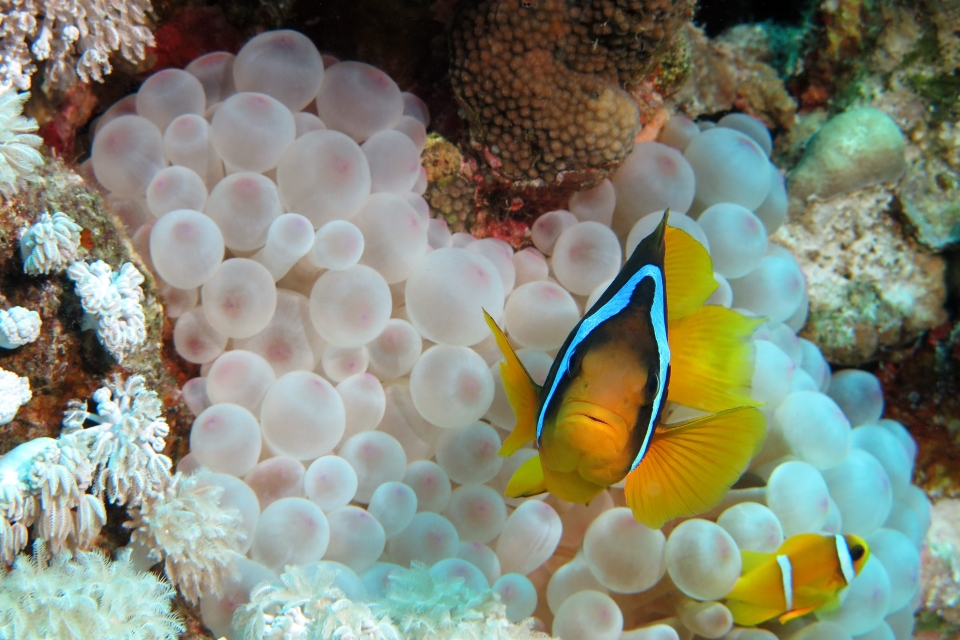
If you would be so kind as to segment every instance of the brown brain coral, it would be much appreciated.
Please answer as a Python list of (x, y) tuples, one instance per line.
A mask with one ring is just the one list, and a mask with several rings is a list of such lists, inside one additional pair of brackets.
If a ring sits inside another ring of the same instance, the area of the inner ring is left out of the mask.
[(552, 183), (560, 173), (588, 184), (601, 178), (631, 151), (639, 126), (636, 104), (620, 86), (630, 86), (647, 75), (677, 29), (692, 14), (693, 0), (488, 0), (470, 5), (461, 14), (452, 35), (452, 83), (470, 122), (474, 146), (486, 154), (493, 169), (508, 180), (541, 180)]

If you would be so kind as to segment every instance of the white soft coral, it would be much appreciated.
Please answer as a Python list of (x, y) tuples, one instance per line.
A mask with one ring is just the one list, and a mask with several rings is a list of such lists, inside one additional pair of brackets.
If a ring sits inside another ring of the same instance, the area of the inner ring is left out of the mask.
[(140, 285), (145, 279), (132, 263), (124, 263), (118, 272), (114, 272), (110, 266), (101, 260), (91, 263), (79, 261), (74, 263), (67, 269), (67, 275), (75, 281), (75, 289), (81, 300), (83, 308), (96, 328), (101, 343), (120, 363), (125, 356), (145, 341), (146, 335), (144, 312), (140, 303), (144, 296)]
[[(14, 90), (0, 86), (0, 193), (8, 197), (16, 193), (22, 179), (33, 175), (44, 162), (43, 156), (35, 149), (42, 143), (42, 139), (33, 133), (39, 129), (36, 120), (21, 115), (24, 104), (29, 97), (30, 93), (18, 93)], [(7, 24), (9, 18), (0, 13), (0, 42), (4, 41), (2, 26)], [(5, 4), (4, 0), (0, 0), (0, 7)]]
[(0, 425), (7, 424), (12, 421), (20, 407), (32, 398), (32, 393), (28, 379), (0, 368)]
[(36, 311), (28, 310), (22, 307), (17, 306), (6, 310), (0, 310), (0, 348), (11, 349), (33, 342), (39, 337), (40, 330), (42, 323), (40, 316)]
[(51, 558), (43, 544), (37, 542), (33, 557), (20, 556), (11, 572), (0, 566), (0, 638), (15, 638), (19, 640), (45, 640), (49, 638), (94, 638), (101, 640), (175, 640), (186, 627), (172, 610), (173, 588), (150, 573), (136, 571), (127, 552), (120, 552), (114, 563), (98, 551), (79, 551), (71, 557), (64, 555)]
[(67, 267), (77, 259), (82, 227), (64, 213), (56, 212), (52, 215), (46, 212), (41, 215), (40, 220), (31, 226), (22, 230), (20, 240), (20, 250), (24, 265), (24, 272), (30, 275), (47, 274), (60, 271)]
[(189, 476), (177, 472), (169, 481), (161, 492), (150, 496), (130, 511), (134, 519), (123, 526), (133, 529), (132, 541), (143, 544), (149, 549), (148, 557), (154, 561), (163, 561), (166, 575), (181, 591), (187, 600), (196, 603), (202, 594), (222, 595), (224, 581), (236, 572), (236, 559), (243, 557), (236, 550), (245, 536), (239, 511), (221, 507), (219, 503), (223, 490), (221, 486), (205, 481), (203, 473)]
[(84, 547), (91, 543), (106, 520), (104, 505), (96, 496), (85, 493), (90, 483), (93, 468), (81, 443), (45, 438), (38, 438), (22, 444), (0, 457), (0, 560), (9, 565), (28, 542), (27, 528), (35, 523), (35, 536), (49, 543), (54, 553), (59, 553), (66, 547)]
[[(94, 467), (93, 492), (99, 496), (106, 494), (110, 501), (118, 504), (139, 503), (149, 496), (162, 492), (170, 476), (171, 459), (161, 453), (170, 429), (162, 415), (162, 404), (154, 391), (147, 389), (141, 376), (133, 376), (125, 381), (116, 376), (111, 384), (98, 389), (92, 396), (97, 405), (96, 413), (87, 412), (87, 402), (71, 401), (64, 419), (63, 439), (80, 441), (89, 452), (89, 457)], [(91, 426), (84, 428), (85, 422), (93, 422)]]
[(84, 82), (100, 81), (111, 72), (110, 53), (119, 50), (124, 58), (135, 63), (145, 58), (146, 47), (155, 43), (147, 24), (147, 12), (152, 10), (149, 0), (130, 0), (106, 2), (94, 0), (0, 0), (0, 83), (0, 87), (16, 86), (21, 89), (30, 89), (32, 76), (37, 70), (36, 61), (47, 61), (46, 82), (67, 86), (78, 77)]

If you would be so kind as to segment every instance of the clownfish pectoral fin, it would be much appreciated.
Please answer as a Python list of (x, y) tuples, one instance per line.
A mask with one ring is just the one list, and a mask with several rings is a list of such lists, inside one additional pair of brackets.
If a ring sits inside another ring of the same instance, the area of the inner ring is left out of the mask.
[(718, 305), (705, 305), (683, 318), (670, 324), (671, 375), (668, 396), (669, 400), (685, 406), (711, 412), (744, 406), (755, 406), (759, 403), (751, 399), (749, 394), (754, 368), (754, 348), (750, 338), (758, 326), (765, 321), (761, 318), (752, 318)]
[(493, 334), (500, 349), (504, 356), (504, 361), (500, 362), (501, 379), (508, 399), (517, 419), (515, 427), (503, 443), (500, 452), (500, 456), (507, 457), (524, 445), (536, 438), (536, 422), (540, 387), (536, 385), (512, 348), (504, 334), (490, 315), (484, 310), (485, 320)]
[(775, 555), (771, 554), (746, 550), (740, 552), (742, 560), (741, 575), (746, 575)]
[(700, 307), (717, 288), (718, 284), (714, 278), (711, 258), (706, 248), (686, 232), (669, 226), (665, 233), (664, 276), (667, 283), (667, 299), (668, 321), (671, 323), (692, 313), (696, 308)]
[(547, 491), (542, 464), (539, 455), (532, 457), (520, 466), (510, 479), (504, 492), (507, 497), (518, 498), (534, 496)]
[(653, 435), (646, 456), (626, 477), (625, 497), (637, 520), (649, 528), (658, 529), (666, 522), (680, 516), (695, 516), (716, 506), (727, 491), (746, 469), (751, 458), (759, 451), (765, 436), (765, 418), (761, 410), (751, 407), (740, 407), (666, 427), (660, 426)]
[(725, 604), (733, 616), (734, 623), (741, 626), (755, 626), (772, 619), (782, 613), (782, 610), (773, 609), (737, 600), (727, 600)]

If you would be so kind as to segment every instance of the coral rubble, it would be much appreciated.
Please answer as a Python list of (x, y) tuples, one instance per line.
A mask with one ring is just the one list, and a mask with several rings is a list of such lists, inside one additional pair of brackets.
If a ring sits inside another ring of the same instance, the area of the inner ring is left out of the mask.
[(773, 240), (790, 249), (797, 257), (808, 280), (811, 314), (802, 335), (820, 346), (829, 362), (854, 365), (875, 359), (880, 349), (903, 345), (945, 320), (943, 305), (946, 293), (943, 280), (944, 261), (903, 236), (902, 227), (888, 211), (893, 197), (887, 188), (877, 186), (823, 201), (813, 200), (797, 220), (789, 222), (773, 236)]

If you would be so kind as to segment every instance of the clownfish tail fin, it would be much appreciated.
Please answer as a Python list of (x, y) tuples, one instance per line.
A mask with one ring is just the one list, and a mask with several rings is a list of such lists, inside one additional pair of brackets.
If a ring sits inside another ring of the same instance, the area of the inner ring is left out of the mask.
[(490, 315), (484, 310), (485, 320), (493, 334), (505, 360), (500, 363), (501, 377), (506, 395), (515, 414), (517, 421), (511, 433), (503, 443), (499, 453), (504, 457), (509, 456), (525, 444), (536, 439), (536, 419), (540, 389), (534, 382), (512, 348), (504, 334)]
[(741, 407), (676, 424), (657, 427), (643, 460), (626, 476), (625, 497), (637, 520), (649, 528), (659, 529), (668, 521), (681, 516), (695, 516), (716, 506), (727, 491), (745, 471), (750, 460), (759, 451), (765, 436), (766, 425), (763, 413), (754, 407)]

